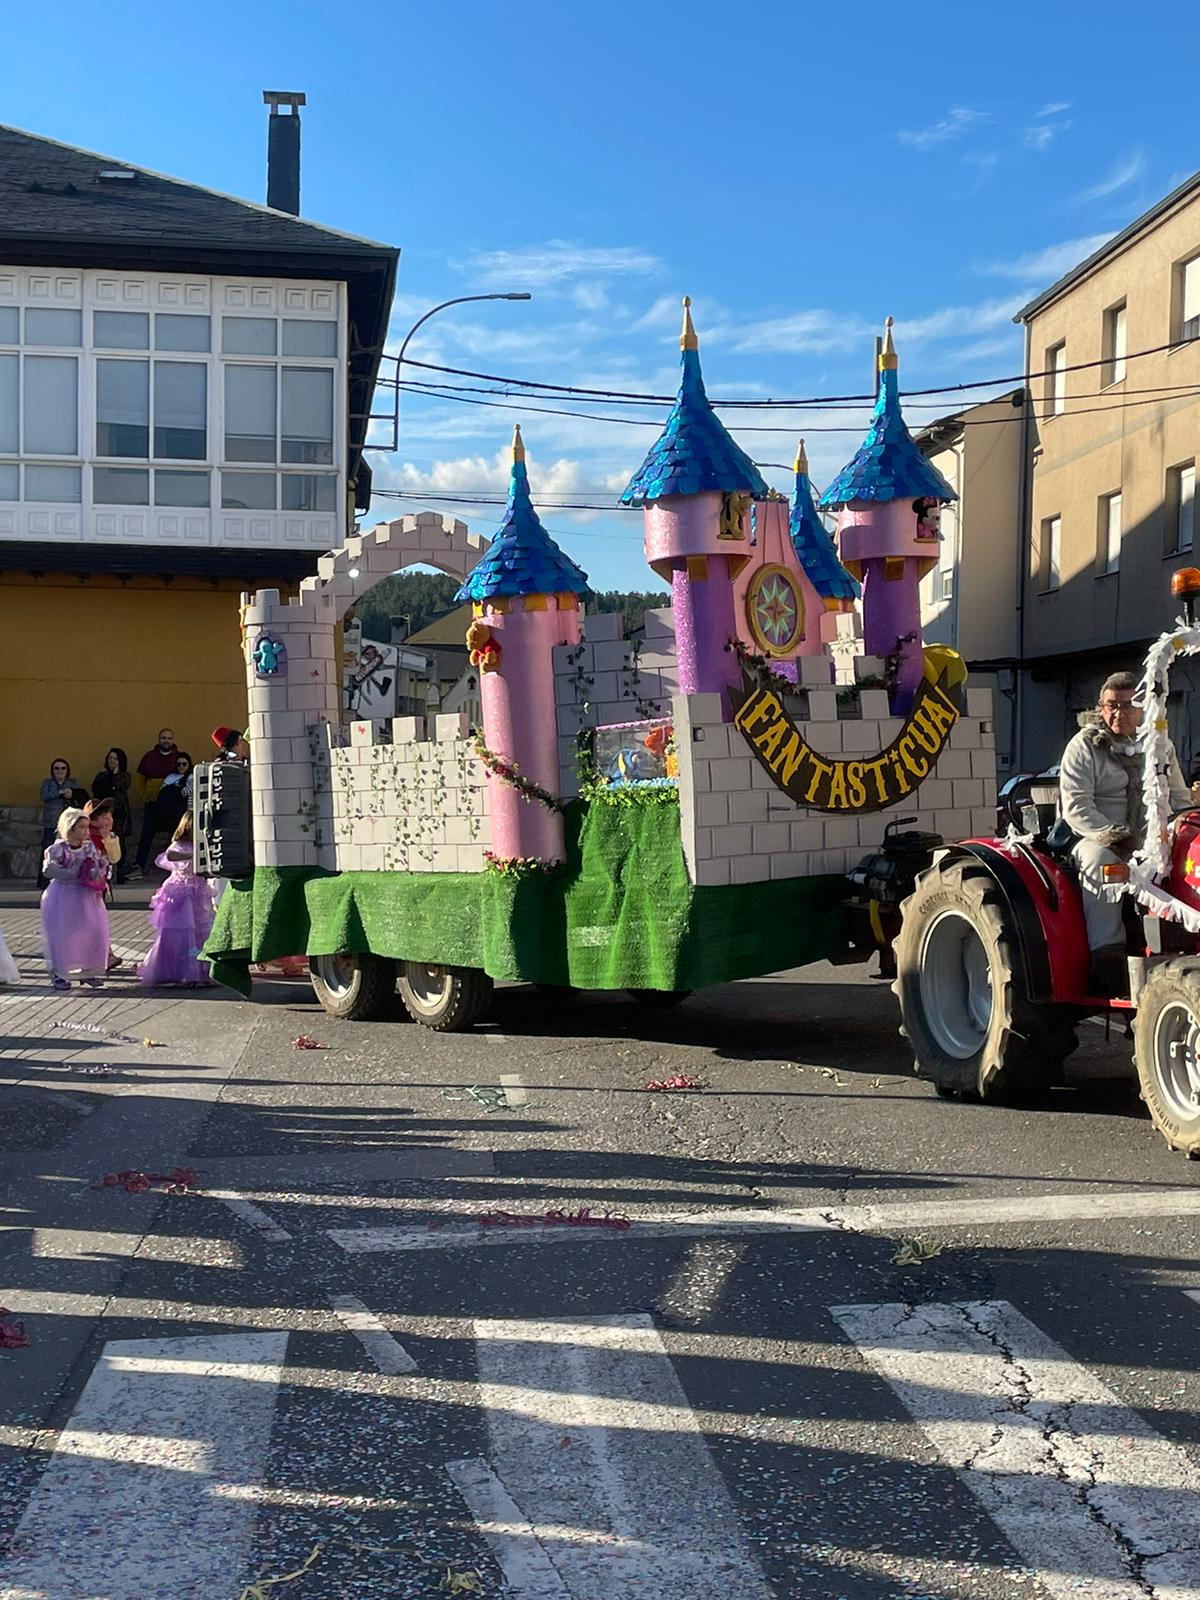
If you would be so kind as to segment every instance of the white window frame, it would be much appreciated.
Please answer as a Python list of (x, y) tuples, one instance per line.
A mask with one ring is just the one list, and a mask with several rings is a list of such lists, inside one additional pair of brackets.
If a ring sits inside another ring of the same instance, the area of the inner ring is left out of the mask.
[(1196, 502), (1195, 495), (1196, 463), (1194, 459), (1171, 467), (1168, 472), (1168, 491), (1166, 496), (1169, 522), (1168, 557), (1191, 554), (1195, 548), (1196, 522)]
[(1180, 342), (1200, 337), (1200, 253), (1178, 264), (1179, 326), (1178, 338)]
[(1102, 387), (1109, 387), (1123, 381), (1126, 376), (1127, 352), (1127, 301), (1123, 300), (1104, 311), (1103, 318), (1102, 345), (1103, 350)]
[(1061, 514), (1055, 514), (1042, 520), (1041, 524), (1045, 564), (1045, 579), (1042, 592), (1049, 593), (1057, 591), (1061, 585), (1061, 547), (1062, 519)]
[(1099, 514), (1100, 576), (1109, 576), (1119, 573), (1123, 532), (1123, 497), (1120, 489), (1101, 496), (1099, 500)]
[(1046, 396), (1047, 402), (1046, 413), (1047, 417), (1057, 416), (1065, 411), (1067, 395), (1066, 390), (1066, 341), (1062, 340), (1047, 349), (1046, 358), (1047, 380)]

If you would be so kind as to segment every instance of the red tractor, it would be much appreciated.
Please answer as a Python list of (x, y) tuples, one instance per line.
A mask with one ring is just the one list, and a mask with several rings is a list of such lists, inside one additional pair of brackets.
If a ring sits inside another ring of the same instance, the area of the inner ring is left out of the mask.
[[(1200, 1159), (1200, 930), (1200, 828), (1200, 808), (1175, 815), (1157, 847), (1135, 857), (1135, 878), (1124, 901), (1129, 951), (1129, 999), (1094, 993), (1081, 896), (1068, 838), (1059, 842), (1057, 772), (1013, 780), (1001, 794), (1001, 820), (1009, 824), (1007, 837), (969, 839), (940, 852), (905, 902), (895, 953), (902, 1028), (913, 1048), (918, 1073), (932, 1080), (940, 1096), (1025, 1101), (1061, 1081), (1063, 1061), (1076, 1046), (1076, 1025), (1086, 1016), (1113, 1016), (1132, 1024), (1140, 1091), (1154, 1122), (1171, 1147)], [(1172, 579), (1172, 592), (1184, 600), (1187, 618), (1150, 648), (1145, 724), (1151, 752), (1156, 731), (1165, 736), (1166, 666), (1180, 654), (1200, 651), (1200, 635), (1191, 612), (1200, 588), (1200, 569), (1185, 569)], [(1113, 880), (1128, 879), (1129, 868), (1114, 867)], [(1140, 861), (1154, 881), (1136, 872)]]

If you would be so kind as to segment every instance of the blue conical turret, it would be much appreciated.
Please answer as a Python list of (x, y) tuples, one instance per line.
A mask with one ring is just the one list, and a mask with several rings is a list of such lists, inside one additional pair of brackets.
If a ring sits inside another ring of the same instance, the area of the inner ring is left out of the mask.
[(585, 595), (588, 591), (588, 576), (560, 549), (541, 524), (530, 497), (524, 447), (519, 424), (514, 427), (513, 456), (508, 499), (501, 525), (485, 556), (479, 561), (455, 596), (455, 603), (488, 601), (500, 597), (564, 594)]
[(822, 523), (817, 511), (813, 488), (809, 477), (805, 441), (800, 439), (794, 466), (795, 481), (790, 513), (789, 530), (796, 555), (807, 577), (829, 610), (850, 610), (861, 592), (859, 583), (846, 571), (837, 555), (833, 540)]

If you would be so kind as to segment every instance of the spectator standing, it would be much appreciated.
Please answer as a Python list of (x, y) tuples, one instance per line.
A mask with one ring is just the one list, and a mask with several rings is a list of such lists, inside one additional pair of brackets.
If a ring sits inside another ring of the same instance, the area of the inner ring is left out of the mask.
[[(128, 840), (132, 831), (132, 814), (130, 798), (131, 779), (126, 752), (121, 747), (112, 747), (106, 754), (103, 767), (94, 777), (92, 783), (92, 797), (97, 800), (110, 800), (112, 804), (113, 835), (120, 843), (123, 855), (128, 853)], [(117, 882), (123, 881), (125, 874), (123, 865), (117, 869)]]
[(173, 732), (170, 728), (162, 728), (159, 733), (156, 746), (145, 753), (139, 762), (134, 780), (134, 789), (143, 805), (141, 831), (133, 868), (128, 873), (129, 878), (140, 878), (143, 874), (158, 829), (156, 805), (164, 780), (174, 772), (177, 749)]
[(40, 797), (42, 809), (42, 835), (37, 887), (44, 889), (48, 883), (41, 868), (45, 852), (57, 837), (57, 824), (62, 813), (70, 804), (75, 785), (70, 777), (70, 764), (63, 758), (55, 758), (51, 763), (48, 777), (41, 782)]

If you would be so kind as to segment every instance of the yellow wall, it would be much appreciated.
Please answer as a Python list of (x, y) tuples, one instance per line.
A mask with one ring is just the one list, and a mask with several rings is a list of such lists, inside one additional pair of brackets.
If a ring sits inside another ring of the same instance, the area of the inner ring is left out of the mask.
[[(1128, 362), (1126, 379), (1105, 388), (1099, 367), (1066, 375), (1067, 412), (1037, 422), (1034, 435), (1032, 534), (1027, 586), (1025, 656), (1045, 656), (1152, 636), (1170, 623), (1176, 608), (1168, 593), (1173, 568), (1196, 561), (1168, 554), (1166, 481), (1169, 468), (1200, 457), (1200, 343), (1192, 343)], [(1030, 369), (1043, 370), (1049, 348), (1065, 340), (1068, 364), (1102, 359), (1104, 310), (1123, 300), (1127, 303), (1127, 348), (1131, 352), (1167, 345), (1177, 332), (1178, 263), (1200, 253), (1200, 196), (1192, 194), (1032, 318), (1028, 327)], [(1104, 575), (1099, 557), (1098, 499), (1121, 490), (1124, 531), (1119, 574)], [(1060, 589), (1045, 593), (1043, 523), (1055, 515), (1061, 517)], [(1032, 388), (1039, 418), (1046, 411), (1049, 380), (1036, 380)], [(1167, 386), (1175, 388), (1175, 396), (1145, 392)]]
[(0, 575), (0, 805), (33, 805), (52, 758), (61, 755), (71, 763), (73, 775), (88, 785), (111, 744), (126, 748), (132, 770), (164, 725), (173, 728), (178, 744), (199, 761), (212, 756), (211, 730), (218, 725), (245, 726), (246, 686), (239, 645), (239, 584), (179, 578), (170, 583), (147, 577), (122, 582), (112, 577), (48, 573), (39, 578), (24, 573)]

